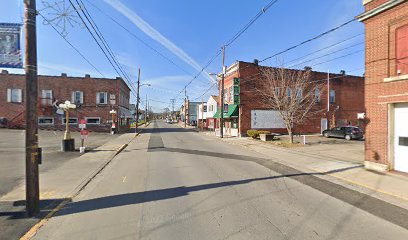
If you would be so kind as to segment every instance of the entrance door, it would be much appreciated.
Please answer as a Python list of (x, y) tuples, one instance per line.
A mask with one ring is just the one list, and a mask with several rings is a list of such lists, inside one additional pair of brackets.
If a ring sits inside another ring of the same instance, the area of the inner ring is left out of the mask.
[(328, 128), (328, 123), (326, 118), (322, 118), (321, 121), (321, 133)]
[(408, 172), (408, 104), (395, 104), (394, 127), (394, 169), (398, 171)]

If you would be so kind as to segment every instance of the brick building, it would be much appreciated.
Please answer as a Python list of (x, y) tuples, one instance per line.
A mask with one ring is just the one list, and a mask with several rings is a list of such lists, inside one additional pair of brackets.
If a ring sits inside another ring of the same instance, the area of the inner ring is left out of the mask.
[[(235, 136), (241, 136), (246, 134), (247, 130), (256, 129), (269, 130), (278, 133), (287, 133), (286, 129), (281, 117), (277, 111), (265, 107), (257, 95), (257, 87), (262, 79), (261, 72), (261, 68), (267, 68), (253, 63), (239, 61), (228, 67), (224, 82), (224, 101), (228, 106), (228, 111), (226, 106), (224, 107), (225, 129), (225, 133)], [(365, 113), (364, 104), (364, 77), (346, 75), (345, 73), (333, 74), (329, 74), (330, 98), (327, 93), (327, 85), (328, 73), (311, 71), (310, 78), (311, 81), (321, 81), (325, 84), (324, 91), (315, 93), (318, 100), (316, 103), (316, 108), (321, 109), (320, 115), (310, 118), (303, 124), (295, 127), (296, 133), (320, 133), (325, 129), (329, 127), (351, 125), (356, 125), (364, 128), (364, 121), (357, 118), (358, 113)], [(219, 119), (219, 112), (217, 112), (214, 117)]]
[(408, 74), (408, 0), (364, 0), (365, 12), (356, 17), (365, 24), (366, 32), (366, 57), (365, 61), (366, 71), (365, 89), (366, 117), (369, 121), (366, 132), (365, 155), (365, 167), (381, 171), (394, 170), (408, 172)]
[[(57, 129), (61, 130), (65, 129), (65, 117), (57, 107), (59, 104), (68, 100), (76, 104), (77, 108), (70, 112), (69, 121), (72, 130), (78, 130), (78, 124), (80, 119), (86, 120), (87, 128), (92, 131), (109, 131), (112, 120), (112, 116), (109, 112), (114, 108), (117, 112), (115, 120), (120, 131), (126, 131), (129, 127), (129, 122), (133, 117), (129, 110), (129, 104), (130, 90), (126, 83), (120, 78), (113, 79), (97, 78), (91, 78), (88, 74), (84, 77), (68, 77), (65, 73), (60, 76), (38, 76), (38, 118), (39, 128), (44, 129)], [(23, 128), (25, 124), (25, 75), (14, 74), (10, 74), (4, 69), (0, 75), (0, 117), (5, 127), (16, 128)]]

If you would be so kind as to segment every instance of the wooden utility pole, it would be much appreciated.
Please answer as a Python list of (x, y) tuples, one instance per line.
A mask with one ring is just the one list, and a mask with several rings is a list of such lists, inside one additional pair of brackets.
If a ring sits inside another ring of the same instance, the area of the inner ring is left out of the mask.
[(140, 90), (140, 77), (141, 71), (139, 67), (138, 76), (137, 89), (137, 93), (136, 110), (136, 120), (135, 131), (136, 135), (138, 131), (139, 112), (139, 102), (140, 96), (139, 98)]
[(185, 116), (184, 127), (186, 127), (187, 122), (188, 108), (187, 110), (188, 101), (186, 89), (186, 86), (185, 89), (185, 106), (184, 110), (185, 112)]
[(147, 126), (147, 117), (148, 103), (147, 94), (146, 94), (145, 109), (145, 126)]
[(225, 70), (225, 46), (223, 46), (222, 49), (222, 71), (221, 88), (221, 103), (220, 120), (220, 137), (223, 138), (224, 118), (224, 88)]
[(37, 13), (35, 0), (24, 0), (25, 12), (25, 22), (24, 26), (25, 30), (25, 70), (26, 78), (25, 101), (26, 132), (25, 136), (26, 168), (26, 209), (28, 216), (32, 217), (39, 213), (39, 173), (38, 166), (39, 162), (38, 155), (38, 124), (37, 109), (38, 85), (37, 66), (36, 17)]
[(201, 131), (203, 131), (204, 121), (204, 106), (203, 97), (202, 99), (201, 116), (202, 121), (201, 126)]

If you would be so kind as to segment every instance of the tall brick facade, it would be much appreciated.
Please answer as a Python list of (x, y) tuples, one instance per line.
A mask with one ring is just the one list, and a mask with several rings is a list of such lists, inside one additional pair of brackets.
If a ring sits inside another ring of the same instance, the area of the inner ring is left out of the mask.
[[(367, 126), (365, 150), (366, 167), (378, 170), (394, 169), (394, 160), (393, 153), (394, 149), (393, 136), (393, 112), (396, 104), (408, 102), (408, 73), (401, 72), (397, 67), (397, 29), (408, 25), (408, 1), (404, 0), (364, 0), (365, 12), (359, 16), (357, 18), (365, 24), (366, 32), (366, 60), (365, 58), (366, 71), (365, 90), (366, 116), (369, 122)], [(408, 54), (408, 38), (403, 41), (406, 50), (405, 54)]]
[[(119, 129), (123, 131), (129, 128), (129, 121), (132, 117), (129, 111), (129, 106), (130, 90), (126, 83), (120, 78), (113, 79), (91, 78), (88, 74), (84, 77), (68, 77), (65, 73), (60, 76), (39, 76), (38, 95), (38, 106), (39, 128), (58, 129), (64, 129), (63, 120), (65, 116), (56, 114), (57, 110), (55, 106), (68, 100), (73, 101), (73, 92), (82, 92), (78, 95), (82, 98), (77, 104), (77, 108), (70, 113), (70, 117), (72, 122), (71, 126), (73, 130), (77, 130), (79, 119), (83, 119), (87, 120), (87, 128), (94, 131), (110, 131), (112, 115), (108, 112), (113, 109), (117, 110), (116, 121)], [(24, 127), (25, 97), (25, 75), (11, 74), (3, 70), (0, 76), (0, 118), (6, 119), (2, 126), (18, 128)], [(98, 102), (97, 97), (97, 93), (106, 93), (106, 101), (102, 102)], [(43, 91), (51, 92), (51, 97), (44, 97)], [(12, 91), (16, 91), (15, 99), (11, 100)]]
[[(325, 118), (329, 121), (329, 126), (357, 125), (364, 128), (364, 121), (357, 120), (357, 114), (365, 112), (364, 105), (364, 77), (352, 76), (344, 74), (330, 74), (330, 90), (335, 90), (335, 101), (330, 104), (328, 112), (328, 99), (327, 90), (320, 93), (320, 102), (316, 103), (316, 108), (322, 110), (319, 115), (309, 119), (304, 123), (295, 127), (296, 133), (321, 133), (321, 119)], [(238, 121), (239, 135), (245, 135), (247, 131), (251, 129), (251, 110), (271, 110), (264, 106), (257, 95), (256, 88), (262, 78), (260, 68), (264, 68), (248, 62), (239, 61), (229, 67), (224, 82), (226, 99), (226, 103), (232, 103), (232, 98), (228, 96), (229, 90), (233, 84), (234, 78), (239, 78), (240, 93), (239, 116)], [(311, 81), (321, 81), (326, 85), (323, 89), (327, 89), (327, 82), (328, 73), (312, 71), (310, 77)], [(286, 128), (267, 128), (263, 130), (269, 130), (278, 133), (286, 133)]]

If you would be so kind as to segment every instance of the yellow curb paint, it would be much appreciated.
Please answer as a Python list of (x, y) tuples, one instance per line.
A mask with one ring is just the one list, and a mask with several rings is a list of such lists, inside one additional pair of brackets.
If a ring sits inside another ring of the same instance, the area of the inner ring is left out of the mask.
[[(408, 198), (391, 193), (380, 189), (376, 189), (368, 185), (355, 181), (345, 178), (331, 174), (325, 174), (331, 176), (346, 182), (351, 183), (355, 185), (363, 187), (374, 191), (388, 195), (396, 198), (401, 200), (408, 201)], [(325, 173), (321, 171), (313, 168), (309, 168), (308, 166), (308, 169), (312, 170), (318, 173), (323, 173), (321, 174)]]
[[(74, 194), (72, 198), (68, 199), (67, 199), (62, 202), (49, 213), (42, 219), (27, 231), (20, 239), (21, 240), (30, 240), (31, 238), (35, 236), (35, 235), (42, 226), (44, 226), (47, 221), (56, 213), (60, 210), (75, 197), (79, 195), (79, 192), (78, 192)], [(136, 138), (134, 137), (131, 141), (132, 141)], [(86, 185), (82, 188), (80, 189), (83, 189)]]
[(49, 213), (40, 221), (33, 226), (25, 235), (20, 238), (20, 240), (28, 240), (35, 236), (35, 235), (40, 228), (57, 212), (71, 200), (69, 200), (67, 199), (62, 202)]

